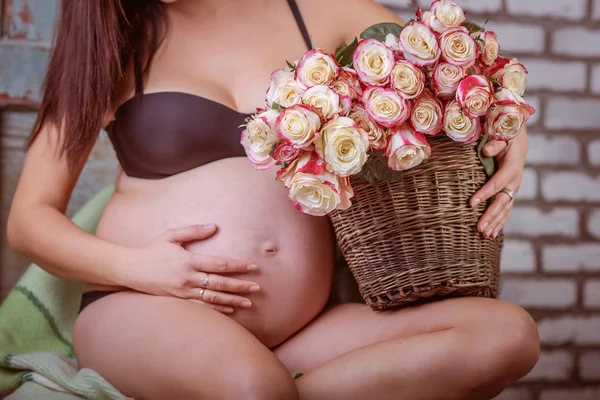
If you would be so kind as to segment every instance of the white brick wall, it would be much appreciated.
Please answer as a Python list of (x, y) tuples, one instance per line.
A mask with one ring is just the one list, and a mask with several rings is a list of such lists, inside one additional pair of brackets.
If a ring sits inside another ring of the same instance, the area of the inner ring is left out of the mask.
[(569, 315), (567, 316), (552, 318), (544, 318), (538, 321), (538, 327), (541, 341), (543, 345), (560, 345), (572, 343), (584, 345), (600, 345), (600, 335), (597, 333), (600, 332), (600, 315), (588, 316), (583, 316)]
[[(600, 125), (600, 114), (598, 111), (600, 108), (600, 99), (582, 99), (563, 97), (551, 97), (548, 102), (545, 112), (545, 123), (547, 128), (558, 129), (570, 129), (568, 128), (578, 129), (597, 130)], [(562, 75), (559, 75), (556, 79), (562, 79)], [(572, 89), (580, 89), (575, 87)]]
[(563, 381), (568, 380), (574, 366), (573, 356), (567, 350), (557, 350), (555, 351), (545, 351), (541, 352), (539, 360), (535, 367), (522, 381), (535, 381), (544, 380)]
[(591, 89), (593, 94), (600, 94), (600, 65), (594, 65), (592, 68)]
[(555, 208), (549, 211), (544, 211), (532, 206), (514, 206), (504, 231), (509, 234), (515, 234), (529, 236), (539, 236), (550, 235), (572, 237), (577, 237), (579, 229), (579, 214), (575, 208), (565, 208), (563, 207)]
[(541, 188), (543, 197), (547, 200), (552, 201), (590, 202), (595, 202), (600, 201), (600, 177), (591, 176), (581, 172), (563, 171), (565, 172), (555, 173), (545, 176), (542, 180)]
[(596, 243), (579, 243), (574, 245), (565, 244), (563, 245), (548, 245), (543, 247), (542, 252), (542, 262), (544, 270), (551, 272), (567, 272), (576, 273), (586, 271), (600, 271), (600, 244)]
[(600, 167), (600, 140), (595, 140), (597, 141), (592, 141), (588, 146), (588, 158), (590, 161), (590, 163), (594, 166)]
[(507, 272), (534, 272), (536, 263), (534, 248), (532, 244), (528, 241), (506, 240), (504, 246), (501, 267), (502, 271)]
[[(585, 282), (584, 287), (584, 307), (592, 309), (600, 309), (600, 279), (593, 279)], [(600, 369), (600, 363), (599, 366)]]
[(591, 351), (585, 353), (581, 355), (579, 362), (580, 375), (583, 379), (590, 380), (595, 380), (600, 379), (600, 352), (596, 351)]
[(549, 17), (558, 19), (563, 18), (576, 20), (585, 17), (587, 0), (506, 0), (507, 8), (509, 13), (519, 15), (527, 15), (537, 17)]
[(574, 305), (576, 298), (576, 285), (574, 281), (560, 279), (546, 280), (520, 279), (509, 278), (502, 281), (500, 298), (520, 305), (524, 307), (535, 308), (550, 308), (555, 309), (568, 308)]
[(515, 23), (502, 23), (490, 20), (486, 28), (496, 32), (502, 51), (506, 51), (522, 53), (537, 54), (543, 53), (545, 49), (545, 31), (543, 27), (532, 25), (526, 25)]
[(586, 67), (585, 63), (578, 61), (550, 61), (542, 59), (537, 59), (521, 58), (520, 60), (526, 67), (529, 73), (528, 78), (528, 86), (529, 90), (540, 90), (544, 89), (565, 92), (569, 92), (576, 91), (581, 92), (585, 90), (586, 86)]
[(593, 57), (599, 57), (598, 44), (600, 41), (600, 31), (579, 27), (568, 27), (570, 28), (558, 29), (553, 34), (553, 50), (556, 54), (572, 56)]
[(551, 136), (530, 132), (529, 139), (529, 151), (527, 157), (527, 162), (532, 165), (570, 165), (575, 166), (581, 164), (581, 143), (575, 138), (559, 134)]

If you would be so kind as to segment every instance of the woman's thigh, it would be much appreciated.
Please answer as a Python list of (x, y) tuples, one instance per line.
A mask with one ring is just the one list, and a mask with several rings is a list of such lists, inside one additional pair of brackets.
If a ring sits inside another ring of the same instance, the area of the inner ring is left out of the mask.
[[(376, 312), (363, 304), (349, 303), (333, 306), (325, 311), (309, 325), (274, 350), (275, 355), (292, 371), (308, 372), (326, 363), (336, 357), (362, 347), (385, 341), (456, 328), (480, 342), (483, 349), (492, 353), (506, 349), (535, 348), (538, 340), (535, 323), (526, 311), (513, 304), (498, 300), (478, 298), (458, 298), (390, 311)], [(473, 341), (473, 346), (479, 345)]]
[(241, 398), (250, 399), (295, 399), (298, 395), (294, 384), (286, 369), (276, 357), (252, 335), (237, 323), (205, 306), (181, 299), (153, 296), (130, 292), (114, 293), (87, 306), (76, 321), (74, 332), (74, 345), (76, 355), (81, 367), (93, 369), (124, 393), (137, 399), (196, 399), (200, 398), (221, 399)]

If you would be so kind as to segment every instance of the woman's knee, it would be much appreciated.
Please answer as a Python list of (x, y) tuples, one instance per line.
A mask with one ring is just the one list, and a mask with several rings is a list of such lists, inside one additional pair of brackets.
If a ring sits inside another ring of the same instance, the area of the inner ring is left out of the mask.
[(457, 327), (468, 332), (467, 341), (471, 344), (466, 348), (471, 352), (470, 363), (473, 369), (473, 374), (467, 383), (472, 384), (470, 388), (479, 394), (483, 393), (492, 397), (500, 393), (503, 389), (530, 372), (538, 360), (540, 349), (538, 330), (535, 321), (524, 309), (511, 303), (495, 300), (485, 300), (486, 304), (482, 304), (481, 312), (474, 312), (471, 321), (463, 326)]

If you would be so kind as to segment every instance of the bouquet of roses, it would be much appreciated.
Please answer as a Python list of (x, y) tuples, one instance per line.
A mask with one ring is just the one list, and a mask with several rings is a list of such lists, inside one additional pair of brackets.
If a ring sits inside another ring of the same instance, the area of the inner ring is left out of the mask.
[[(432, 155), (426, 137), (443, 134), (457, 142), (486, 142), (490, 137), (499, 140), (510, 140), (519, 134), (527, 120), (535, 111), (523, 98), (526, 85), (527, 70), (518, 60), (499, 57), (499, 46), (495, 33), (466, 20), (465, 12), (451, 0), (434, 0), (429, 11), (417, 10), (416, 18), (403, 27), (392, 23), (377, 24), (364, 31), (359, 39), (341, 48), (333, 55), (318, 49), (310, 50), (298, 61), (274, 72), (266, 96), (266, 107), (249, 120), (242, 134), (241, 142), (250, 160), (260, 171), (278, 165), (277, 177), (289, 190), (289, 198), (299, 210), (312, 215), (323, 215), (350, 207), (353, 193), (349, 177), (358, 173), (372, 179), (376, 172), (369, 169), (369, 158), (387, 158), (387, 167), (393, 171), (403, 171), (417, 166)], [(494, 173), (482, 156), (487, 172)]]

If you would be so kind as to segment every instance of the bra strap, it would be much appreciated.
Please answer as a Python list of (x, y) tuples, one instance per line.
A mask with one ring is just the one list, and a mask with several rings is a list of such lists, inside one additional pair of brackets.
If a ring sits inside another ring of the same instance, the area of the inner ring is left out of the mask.
[(304, 40), (308, 49), (312, 49), (312, 45), (310, 37), (304, 21), (295, 0), (288, 0), (288, 3), (297, 24), (302, 34)]
[(135, 82), (135, 94), (138, 95), (143, 93), (143, 69), (141, 63), (140, 57), (134, 52), (133, 57), (134, 80)]

